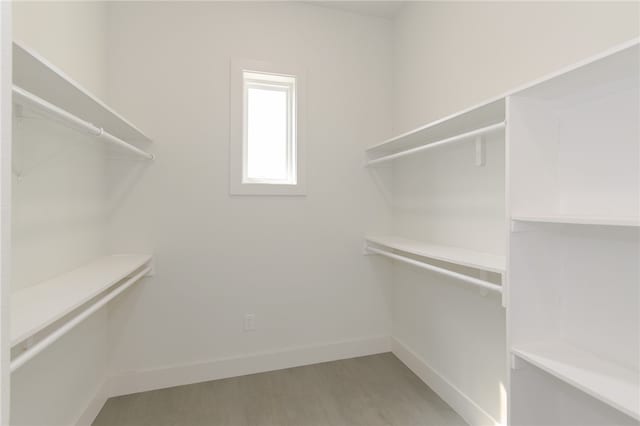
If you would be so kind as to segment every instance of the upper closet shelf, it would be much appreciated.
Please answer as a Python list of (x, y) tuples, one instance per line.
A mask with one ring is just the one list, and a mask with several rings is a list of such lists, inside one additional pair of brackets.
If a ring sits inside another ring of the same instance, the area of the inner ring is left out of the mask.
[[(594, 78), (604, 71), (598, 67), (609, 67), (597, 63), (596, 58), (591, 58), (509, 91), (502, 95), (460, 112), (453, 114), (372, 146), (366, 150), (366, 165), (371, 166), (393, 160), (431, 148), (459, 141), (467, 141), (479, 136), (504, 130), (506, 126), (506, 99), (513, 95), (536, 96), (549, 99), (563, 98), (579, 92), (579, 88), (592, 87)], [(607, 57), (617, 52), (623, 52), (609, 70), (603, 70), (613, 77), (622, 75), (624, 79), (637, 73), (637, 63), (633, 62), (633, 55), (639, 44), (638, 38), (604, 53), (600, 57)], [(558, 86), (579, 74), (574, 84), (558, 90)], [(476, 162), (480, 165), (479, 159), (482, 155), (478, 155)], [(584, 67), (592, 62), (594, 66)]]
[(502, 97), (444, 118), (387, 140), (377, 145), (371, 146), (366, 150), (367, 160), (366, 164), (370, 166), (393, 160), (429, 149), (452, 143), (471, 140), (492, 133), (503, 131), (505, 127), (505, 98)]
[(599, 358), (582, 350), (561, 342), (549, 342), (512, 347), (512, 353), (548, 373), (640, 421), (640, 383), (637, 372)]
[(10, 335), (11, 347), (35, 335), (123, 280), (132, 276), (142, 276), (149, 272), (151, 255), (129, 254), (131, 255), (114, 255), (102, 257), (84, 266), (33, 286), (18, 291), (12, 294), (10, 302)]
[(559, 216), (513, 216), (512, 220), (521, 222), (542, 223), (568, 224), (587, 225), (612, 226), (635, 227), (640, 227), (640, 218), (626, 217), (612, 217), (612, 218), (596, 216), (568, 216), (563, 215)]
[(15, 42), (13, 42), (13, 88), (14, 102), (43, 110), (46, 114), (65, 121), (94, 135), (115, 143), (149, 159), (154, 157), (145, 152), (125, 141), (150, 142), (149, 138), (140, 130), (66, 75), (56, 67), (34, 52)]

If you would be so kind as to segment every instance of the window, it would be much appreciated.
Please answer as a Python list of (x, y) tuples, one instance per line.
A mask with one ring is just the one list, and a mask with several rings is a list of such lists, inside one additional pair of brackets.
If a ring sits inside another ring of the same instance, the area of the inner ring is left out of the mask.
[(295, 77), (265, 74), (243, 71), (244, 95), (243, 151), (244, 161), (243, 183), (288, 184), (296, 185), (295, 148)]
[(282, 67), (271, 66), (263, 63), (234, 61), (232, 65), (231, 116), (231, 193), (242, 195), (304, 195), (304, 178), (301, 168), (301, 135), (299, 123), (300, 85), (300, 75)]

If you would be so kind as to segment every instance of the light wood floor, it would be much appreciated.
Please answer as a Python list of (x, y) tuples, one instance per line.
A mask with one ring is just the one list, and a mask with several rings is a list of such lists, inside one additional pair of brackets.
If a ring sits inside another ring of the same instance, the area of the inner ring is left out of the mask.
[(215, 425), (238, 426), (252, 425), (295, 426), (344, 426), (351, 425), (372, 426), (385, 425), (408, 426), (426, 425), (437, 426), (461, 426), (466, 424), (452, 409), (392, 354), (388, 353), (245, 376), (128, 395), (109, 399), (94, 422), (93, 426), (186, 426)]

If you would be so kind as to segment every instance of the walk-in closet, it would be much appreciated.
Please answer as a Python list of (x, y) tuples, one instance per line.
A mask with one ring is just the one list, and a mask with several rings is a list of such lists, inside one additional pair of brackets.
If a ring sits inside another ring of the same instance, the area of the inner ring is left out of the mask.
[(256, 1), (5, 1), (0, 3), (0, 425), (15, 426), (627, 426), (640, 425), (640, 2)]

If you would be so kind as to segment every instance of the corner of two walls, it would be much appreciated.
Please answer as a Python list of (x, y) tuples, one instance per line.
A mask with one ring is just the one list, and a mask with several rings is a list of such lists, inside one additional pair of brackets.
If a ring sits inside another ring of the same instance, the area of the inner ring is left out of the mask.
[[(393, 115), (394, 135), (471, 106), (637, 36), (640, 7), (637, 3), (594, 2), (412, 2), (403, 7), (394, 22), (394, 56)], [(484, 298), (454, 282), (398, 265), (394, 270), (394, 304), (393, 329), (394, 351), (432, 386), (472, 424), (505, 423), (506, 371), (505, 311), (498, 298)], [(506, 222), (504, 204), (504, 149), (500, 142), (488, 146), (486, 167), (477, 168), (468, 160), (471, 156), (464, 144), (407, 160), (394, 170), (394, 224), (396, 233), (445, 244), (500, 254), (506, 251)]]
[[(114, 303), (110, 312), (112, 370), (126, 381), (138, 381), (139, 389), (191, 381), (212, 379), (233, 371), (240, 374), (273, 367), (272, 357), (296, 364), (389, 350), (390, 314), (386, 267), (362, 255), (363, 234), (388, 223), (389, 210), (363, 165), (363, 148), (390, 133), (391, 31), (390, 22), (297, 2), (115, 3), (110, 4), (109, 92), (115, 105), (151, 135), (156, 160), (141, 172), (116, 212), (110, 232), (120, 250), (152, 249), (157, 263), (156, 275), (137, 286), (128, 296)], [(309, 189), (304, 197), (230, 196), (228, 188), (229, 100), (229, 61), (233, 56), (280, 63), (295, 63), (306, 70), (306, 168)], [(255, 313), (257, 331), (243, 332), (243, 316)], [(243, 366), (236, 370), (219, 367), (228, 363)]]

